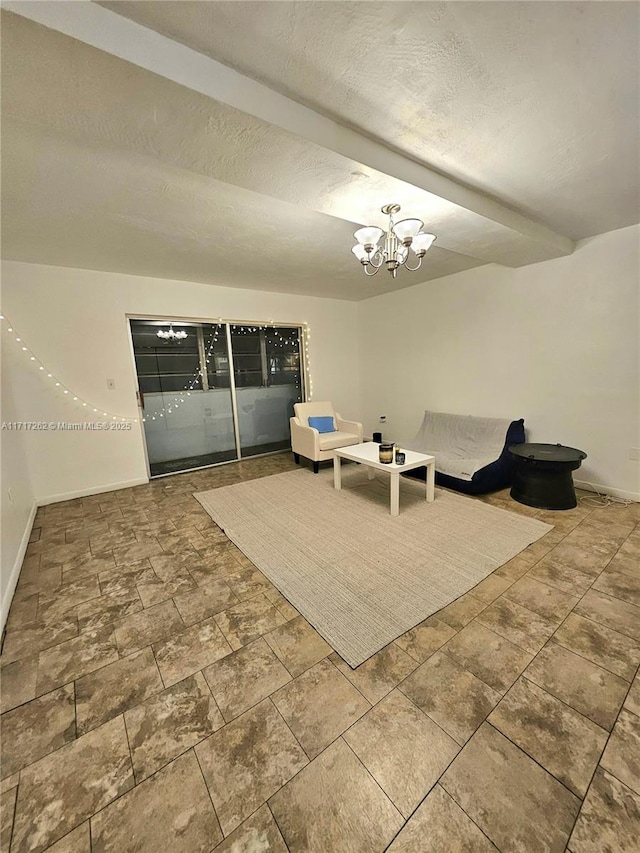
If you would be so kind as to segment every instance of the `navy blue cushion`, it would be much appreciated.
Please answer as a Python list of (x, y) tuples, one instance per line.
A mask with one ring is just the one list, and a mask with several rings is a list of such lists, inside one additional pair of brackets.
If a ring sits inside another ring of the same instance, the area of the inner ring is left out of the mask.
[(336, 431), (334, 420), (334, 418), (330, 416), (317, 416), (315, 417), (309, 417), (308, 422), (310, 427), (317, 429), (319, 433), (328, 433)]
[[(475, 472), (470, 480), (459, 479), (436, 471), (435, 480), (437, 484), (466, 494), (475, 495), (496, 491), (510, 486), (512, 481), (513, 457), (508, 451), (509, 446), (525, 442), (524, 418), (510, 423), (505, 439), (505, 443), (499, 458), (493, 462)], [(426, 480), (426, 467), (421, 467), (408, 472), (404, 476), (411, 476), (421, 480)]]

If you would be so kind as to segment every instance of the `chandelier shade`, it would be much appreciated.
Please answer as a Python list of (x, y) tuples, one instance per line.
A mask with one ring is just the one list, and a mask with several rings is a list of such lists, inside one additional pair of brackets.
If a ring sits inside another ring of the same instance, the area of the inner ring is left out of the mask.
[(157, 333), (157, 337), (167, 342), (172, 341), (179, 342), (187, 338), (187, 332), (183, 330), (174, 331), (173, 327), (171, 322), (169, 330), (159, 330)]
[[(386, 204), (380, 210), (390, 218), (387, 232), (376, 226), (366, 226), (359, 229), (353, 234), (358, 243), (352, 248), (352, 252), (361, 264), (367, 276), (374, 276), (383, 265), (395, 279), (398, 270), (403, 265), (407, 270), (414, 271), (420, 268), (424, 256), (436, 238), (435, 235), (422, 231), (424, 223), (415, 217), (394, 221), (394, 217), (401, 209), (399, 204)], [(415, 266), (408, 266), (409, 248), (413, 250), (418, 260)], [(382, 245), (378, 245), (382, 239)]]
[(407, 241), (411, 242), (414, 237), (419, 233), (423, 226), (423, 222), (418, 219), (413, 219), (407, 218), (396, 223), (391, 227), (397, 237), (403, 244)]
[(367, 226), (355, 231), (354, 236), (360, 245), (365, 246), (370, 246), (375, 247), (384, 234), (384, 232), (381, 228), (373, 226)]
[(413, 239), (411, 246), (412, 250), (418, 255), (426, 253), (436, 238), (435, 235), (422, 232), (419, 232)]

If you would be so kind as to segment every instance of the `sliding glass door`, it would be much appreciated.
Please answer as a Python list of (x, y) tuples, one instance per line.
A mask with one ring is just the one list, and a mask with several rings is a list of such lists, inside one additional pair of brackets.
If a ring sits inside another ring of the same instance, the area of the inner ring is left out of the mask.
[(240, 326), (231, 326), (231, 337), (241, 453), (243, 457), (290, 448), (289, 418), (293, 416), (293, 403), (302, 401), (302, 380), (299, 328)]
[(293, 327), (215, 323), (185, 323), (175, 320), (131, 320), (131, 330), (151, 476), (156, 476), (290, 448), (289, 419), (293, 413), (293, 404), (304, 399), (301, 328)]

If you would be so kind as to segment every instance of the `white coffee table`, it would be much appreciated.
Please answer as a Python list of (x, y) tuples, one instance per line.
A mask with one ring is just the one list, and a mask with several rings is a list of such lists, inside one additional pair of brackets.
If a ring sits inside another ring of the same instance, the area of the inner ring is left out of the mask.
[(334, 450), (334, 489), (341, 490), (341, 458), (361, 463), (367, 467), (368, 480), (375, 479), (375, 470), (381, 470), (390, 475), (390, 512), (392, 516), (399, 516), (399, 482), (401, 473), (423, 466), (427, 467), (426, 488), (426, 502), (433, 502), (435, 494), (435, 457), (407, 450), (402, 450), (405, 454), (405, 463), (401, 465), (393, 463), (387, 464), (379, 462), (379, 444), (374, 442), (367, 442), (362, 444), (354, 445)]

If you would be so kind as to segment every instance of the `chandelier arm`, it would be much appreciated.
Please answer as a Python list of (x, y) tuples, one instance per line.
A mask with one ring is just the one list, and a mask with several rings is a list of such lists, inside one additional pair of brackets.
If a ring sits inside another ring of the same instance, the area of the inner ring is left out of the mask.
[[(383, 265), (385, 258), (384, 253), (379, 250), (372, 254), (372, 256), (367, 262), (372, 268), (379, 269)], [(377, 264), (372, 261), (378, 255), (380, 259)]]
[(405, 261), (405, 268), (409, 271), (415, 271), (419, 269), (421, 267), (422, 263), (422, 257), (421, 257), (416, 267), (410, 267)]
[(368, 272), (367, 268), (370, 264), (364, 265), (363, 266), (363, 267), (365, 274), (369, 277), (375, 276), (382, 266), (382, 263), (377, 266), (371, 265), (373, 267), (374, 271), (375, 272)]

